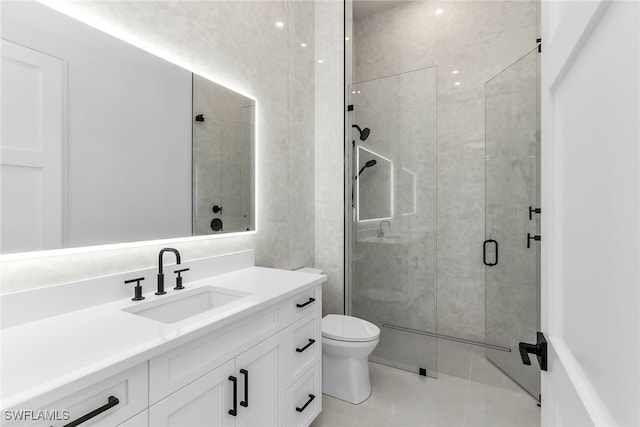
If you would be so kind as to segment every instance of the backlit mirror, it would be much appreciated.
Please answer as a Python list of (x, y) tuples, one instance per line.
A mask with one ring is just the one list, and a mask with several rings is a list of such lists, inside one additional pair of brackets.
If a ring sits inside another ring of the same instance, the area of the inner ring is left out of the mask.
[(29, 2), (3, 2), (1, 21), (2, 82), (1, 187), (1, 253), (11, 253), (249, 231), (255, 230), (255, 133), (256, 101), (155, 56), (38, 3)]

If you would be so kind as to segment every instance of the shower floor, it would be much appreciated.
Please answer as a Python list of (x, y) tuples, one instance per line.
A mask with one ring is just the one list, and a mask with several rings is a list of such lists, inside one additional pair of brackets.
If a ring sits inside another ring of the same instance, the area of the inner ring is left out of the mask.
[(370, 363), (370, 372), (373, 392), (369, 399), (360, 405), (354, 405), (323, 395), (323, 411), (311, 426), (316, 427), (365, 426), (540, 426), (540, 409), (537, 405), (537, 401), (484, 358), (484, 348), (471, 346), (467, 349), (454, 344), (439, 343), (439, 364), (446, 363), (443, 367), (454, 375), (439, 370), (438, 379), (419, 376), (415, 374), (375, 363)]

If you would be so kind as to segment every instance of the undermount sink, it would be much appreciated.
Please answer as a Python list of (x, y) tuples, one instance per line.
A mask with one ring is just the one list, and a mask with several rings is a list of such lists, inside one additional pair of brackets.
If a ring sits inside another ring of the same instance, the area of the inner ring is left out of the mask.
[(206, 286), (198, 288), (179, 292), (168, 297), (158, 297), (153, 300), (123, 309), (123, 310), (136, 315), (169, 324), (183, 320), (201, 313), (216, 309), (238, 300), (251, 294)]

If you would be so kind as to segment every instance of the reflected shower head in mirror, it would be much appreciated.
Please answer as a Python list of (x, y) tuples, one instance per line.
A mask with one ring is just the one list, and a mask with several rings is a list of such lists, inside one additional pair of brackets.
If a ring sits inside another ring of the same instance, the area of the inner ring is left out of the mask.
[[(360, 170), (358, 174), (359, 177), (365, 169), (368, 168), (375, 166), (377, 163), (377, 161), (375, 160), (370, 160), (365, 163), (365, 164)], [(357, 177), (356, 178), (357, 180)]]
[(359, 131), (360, 135), (360, 139), (361, 141), (365, 141), (368, 137), (370, 133), (370, 129), (366, 127), (363, 129), (362, 129), (357, 125), (353, 124), (352, 127), (357, 129)]

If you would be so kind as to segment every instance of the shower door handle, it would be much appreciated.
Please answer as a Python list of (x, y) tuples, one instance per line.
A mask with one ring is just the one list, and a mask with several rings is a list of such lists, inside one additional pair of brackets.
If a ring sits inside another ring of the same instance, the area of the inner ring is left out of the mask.
[[(483, 261), (484, 265), (489, 266), (494, 266), (498, 264), (498, 244), (497, 240), (489, 239), (484, 241), (483, 246)], [(487, 245), (491, 243), (495, 243), (495, 262), (491, 263), (487, 262)]]
[(536, 355), (541, 370), (547, 371), (547, 342), (545, 337), (543, 333), (538, 331), (536, 335), (537, 340), (536, 344), (532, 344), (521, 342), (519, 344), (519, 349), (521, 357), (523, 364), (527, 365), (531, 365), (531, 361), (528, 354), (530, 353)]

